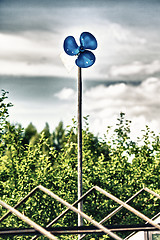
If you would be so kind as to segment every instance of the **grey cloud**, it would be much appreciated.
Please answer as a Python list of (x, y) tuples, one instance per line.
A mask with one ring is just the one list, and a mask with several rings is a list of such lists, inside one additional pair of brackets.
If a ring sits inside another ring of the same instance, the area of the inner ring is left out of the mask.
[(0, 13), (0, 31), (3, 32), (14, 32), (33, 31), (55, 31), (55, 33), (58, 25), (59, 25), (58, 21), (53, 17), (49, 19), (47, 13), (44, 13), (43, 10), (39, 9), (18, 9), (12, 8), (14, 9), (8, 9), (9, 8), (2, 10), (1, 8)]
[(28, 1), (22, 0), (11, 0), (13, 1), (7, 0), (1, 0), (0, 5), (4, 7), (4, 6), (18, 7), (38, 7), (36, 6), (45, 7), (62, 7), (60, 8), (67, 7), (69, 8), (74, 7), (80, 7), (78, 8), (85, 6), (97, 6), (102, 7), (107, 4), (113, 3), (113, 1), (111, 0), (99, 0), (97, 4), (97, 0), (78, 0), (80, 1), (74, 0), (37, 0), (26, 0)]
[(133, 29), (134, 29), (138, 26), (146, 30), (150, 28), (152, 29), (154, 24), (154, 26), (158, 26), (160, 23), (160, 19), (159, 15), (160, 9), (160, 2), (157, 0), (150, 1), (142, 0), (129, 1), (125, 0), (127, 1), (118, 1), (114, 2), (114, 1), (110, 2), (110, 4), (106, 3), (107, 8), (104, 8), (102, 14), (112, 21), (114, 19), (115, 22), (119, 22), (120, 23), (124, 26), (129, 26)]
[[(49, 31), (56, 32), (61, 23), (59, 16), (60, 14), (58, 9), (55, 5), (54, 2), (58, 2), (60, 1), (22, 1), (24, 0), (18, 1), (13, 1), (15, 0), (11, 1), (0, 1), (0, 32), (13, 32), (34, 31)], [(52, 2), (51, 6), (49, 6), (49, 2), (51, 3)]]
[[(156, 0), (150, 1), (130, 1), (122, 0), (124, 1), (101, 0), (97, 1), (97, 0), (54, 0), (26, 0), (12, 0), (14, 1), (6, 0), (0, 0), (0, 31), (13, 31), (40, 30), (44, 30), (48, 31), (56, 29), (62, 24), (66, 25), (67, 24), (66, 20), (70, 22), (69, 19), (72, 18), (72, 24), (80, 18), (80, 22), (85, 25), (86, 23), (84, 18), (86, 17), (88, 22), (92, 19), (92, 21), (97, 20), (97, 16), (103, 19), (108, 19), (109, 21), (118, 22), (123, 25), (126, 25), (134, 29), (141, 26), (147, 30), (150, 26), (156, 28), (160, 23), (159, 13), (160, 9), (160, 4)], [(91, 12), (90, 9), (95, 9), (98, 13)], [(85, 8), (87, 9), (86, 13), (80, 11)], [(80, 13), (79, 15), (75, 14), (78, 10)]]
[(44, 64), (54, 64), (54, 66), (56, 65), (60, 65), (60, 62), (59, 57), (55, 56), (44, 56), (41, 54), (31, 54), (33, 55), (25, 54), (8, 55), (3, 56), (1, 53), (1, 59), (2, 57), (4, 61), (8, 61), (9, 63), (14, 62), (25, 62), (29, 65), (33, 65), (32, 64), (35, 66), (40, 64), (46, 65)]

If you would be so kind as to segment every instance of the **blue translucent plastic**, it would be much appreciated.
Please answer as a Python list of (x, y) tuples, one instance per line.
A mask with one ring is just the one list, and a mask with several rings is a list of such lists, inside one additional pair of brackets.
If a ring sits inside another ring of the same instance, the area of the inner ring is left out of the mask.
[(85, 50), (88, 49), (95, 50), (97, 47), (97, 41), (96, 39), (91, 33), (87, 32), (83, 32), (80, 36), (80, 46), (78, 46), (73, 36), (69, 36), (65, 39), (64, 44), (64, 50), (67, 54), (72, 56), (76, 55), (78, 56), (75, 62), (76, 62), (76, 65), (82, 68), (86, 68), (91, 66), (93, 65), (95, 61), (95, 57), (93, 53), (91, 51)]
[(97, 43), (96, 39), (91, 33), (87, 32), (83, 32), (80, 37), (80, 41), (81, 45), (82, 46), (86, 49), (88, 49), (95, 50), (97, 47)]
[(82, 68), (85, 68), (89, 67), (93, 65), (95, 61), (95, 56), (91, 51), (85, 50), (83, 53), (79, 54), (77, 59), (76, 60), (76, 65)]
[(69, 36), (65, 39), (64, 44), (64, 49), (67, 54), (73, 56), (78, 54), (79, 52), (79, 47), (76, 42), (74, 37), (73, 36)]

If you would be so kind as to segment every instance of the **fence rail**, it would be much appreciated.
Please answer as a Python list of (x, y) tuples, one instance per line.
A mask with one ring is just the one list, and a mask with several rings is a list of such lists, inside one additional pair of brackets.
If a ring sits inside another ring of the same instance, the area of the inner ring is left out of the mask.
[[(40, 185), (35, 188), (29, 193), (18, 203), (13, 207), (10, 206), (6, 203), (0, 200), (0, 204), (9, 211), (0, 218), (0, 223), (6, 219), (12, 213), (32, 227), (28, 229), (0, 229), (0, 236), (9, 235), (36, 235), (31, 239), (33, 240), (37, 238), (41, 235), (45, 235), (48, 239), (57, 240), (57, 238), (53, 235), (66, 234), (83, 234), (80, 239), (82, 239), (87, 235), (85, 234), (94, 233), (106, 234), (114, 239), (119, 240), (124, 240), (113, 232), (131, 231), (138, 231), (143, 230), (147, 231), (160, 230), (160, 225), (156, 223), (151, 219), (146, 216), (129, 205), (127, 204), (144, 191), (145, 191), (160, 199), (160, 195), (151, 190), (147, 188), (142, 189), (135, 194), (125, 202), (119, 199), (98, 186), (95, 186), (90, 189), (79, 199), (71, 205), (66, 201), (55, 194), (48, 189)], [(16, 209), (30, 197), (39, 190), (43, 192), (53, 198), (67, 207), (68, 208), (59, 215), (59, 216), (54, 219), (44, 228), (34, 222), (26, 216), (22, 214)], [(97, 191), (121, 205), (99, 222), (96, 221), (83, 212), (77, 209), (75, 205), (80, 202), (89, 195), (93, 191)], [(146, 221), (147, 224), (141, 225), (125, 225), (117, 226), (119, 225), (113, 226), (103, 226), (102, 223), (106, 222), (110, 218), (120, 211), (122, 208), (126, 208), (129, 211), (133, 213), (142, 219)], [(65, 227), (56, 228), (50, 227), (55, 223), (67, 213), (68, 211), (72, 211), (78, 214), (85, 219), (94, 225), (90, 227), (85, 226), (64, 228)]]

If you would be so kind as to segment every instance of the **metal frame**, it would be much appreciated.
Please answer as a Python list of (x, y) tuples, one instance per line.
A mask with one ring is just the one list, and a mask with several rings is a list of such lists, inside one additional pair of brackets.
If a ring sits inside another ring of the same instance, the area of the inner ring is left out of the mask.
[(57, 240), (57, 238), (40, 226), (24, 215), (14, 208), (10, 206), (4, 202), (0, 200), (0, 204), (5, 208), (7, 209), (12, 213), (22, 220), (29, 225), (39, 232), (43, 234), (45, 236), (49, 238), (47, 239), (56, 240)]
[[(148, 231), (151, 229), (156, 230), (160, 230), (160, 225), (154, 222), (154, 221), (138, 211), (129, 205), (128, 206), (128, 202), (135, 198), (137, 196), (143, 191), (146, 191), (151, 194), (160, 199), (160, 195), (151, 190), (147, 188), (144, 188), (139, 191), (125, 202), (122, 201), (116, 197), (101, 188), (97, 186), (92, 187), (91, 189), (87, 191), (84, 195), (75, 202), (72, 205), (67, 202), (46, 188), (40, 185), (35, 188), (28, 194), (17, 204), (13, 207), (12, 207), (0, 200), (0, 204), (4, 207), (9, 210), (9, 211), (0, 218), (0, 223), (12, 213), (34, 228), (34, 233), (36, 234), (38, 230), (39, 233), (44, 235), (50, 239), (57, 239), (53, 234), (52, 236), (51, 232), (55, 234), (57, 230), (51, 231), (50, 227), (55, 223), (70, 210), (78, 214), (94, 225), (97, 229), (87, 229), (87, 233), (105, 233), (112, 237), (113, 239), (122, 240), (122, 238), (121, 238), (111, 231), (127, 231), (127, 229), (137, 230), (138, 232), (139, 228), (133, 229), (131, 226), (126, 228), (121, 226), (121, 230), (116, 230), (115, 228), (107, 226), (108, 227), (101, 225), (123, 208), (125, 208), (150, 224), (149, 228), (148, 229), (148, 224), (145, 228), (143, 225), (143, 230), (144, 228)], [(60, 202), (68, 208), (52, 221), (44, 228), (35, 223), (27, 217), (22, 214), (18, 211), (15, 209), (23, 203), (37, 191), (38, 190), (40, 190), (49, 195), (56, 200)], [(116, 202), (120, 204), (120, 206), (99, 222), (99, 223), (91, 218), (87, 215), (73, 206), (80, 202), (92, 192), (94, 190), (95, 190), (101, 193)], [(85, 232), (84, 229), (78, 229), (76, 230), (74, 234), (81, 234)], [(32, 240), (38, 238), (38, 234), (32, 238)], [(81, 239), (85, 237), (86, 236), (82, 234)], [(67, 233), (67, 228), (66, 230), (66, 234), (72, 234), (68, 232)], [(65, 235), (65, 228), (63, 232)], [(4, 234), (1, 232), (0, 230), (0, 234)], [(72, 233), (73, 235), (73, 231), (71, 231)], [(32, 232), (33, 234), (33, 229)]]
[[(92, 233), (100, 234), (104, 234), (101, 230), (94, 226), (75, 226), (73, 227), (51, 227), (47, 229), (49, 232), (55, 235), (59, 235), (80, 234), (94, 234)], [(137, 231), (157, 231), (157, 229), (151, 225), (149, 224), (137, 224), (133, 225), (115, 225), (109, 226), (111, 225), (105, 225), (105, 227), (109, 229), (111, 231), (118, 232)], [(39, 232), (33, 228), (8, 228), (7, 230), (5, 229), (0, 229), (0, 236), (11, 235), (9, 236), (22, 235), (37, 235), (39, 236), (43, 234)]]

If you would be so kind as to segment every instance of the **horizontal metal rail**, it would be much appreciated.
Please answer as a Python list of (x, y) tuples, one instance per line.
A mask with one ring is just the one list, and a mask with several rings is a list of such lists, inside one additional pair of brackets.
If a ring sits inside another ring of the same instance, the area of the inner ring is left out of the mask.
[[(139, 212), (135, 209), (133, 208), (129, 205), (127, 203), (133, 199), (138, 195), (144, 190), (150, 193), (156, 197), (160, 199), (160, 195), (151, 190), (147, 188), (142, 189), (130, 198), (125, 202), (124, 202), (97, 186), (93, 187), (89, 190), (79, 199), (72, 205), (62, 199), (56, 195), (46, 188), (40, 185), (35, 188), (28, 194), (17, 204), (12, 208), (16, 211), (15, 209), (23, 203), (37, 191), (38, 189), (44, 192), (60, 202), (66, 206), (67, 206), (67, 209), (47, 225), (45, 229), (48, 229), (63, 216), (69, 211), (71, 210), (79, 214), (94, 225), (94, 226), (99, 228), (95, 231), (98, 232), (103, 232), (118, 240), (123, 239), (111, 232), (114, 231), (101, 225), (103, 223), (118, 212), (124, 207), (152, 225), (153, 227), (151, 228), (156, 229), (160, 229), (160, 226), (150, 219), (143, 214)], [(107, 216), (99, 222), (99, 223), (94, 220), (84, 213), (80, 211), (76, 208), (74, 206), (90, 194), (93, 190), (97, 190), (98, 191), (120, 204), (120, 206)], [(11, 209), (8, 208), (9, 211), (0, 218), (0, 222), (2, 221), (12, 213)], [(39, 233), (38, 234), (36, 232), (36, 227), (34, 231), (34, 234), (38, 235), (36, 236), (35, 236), (31, 239), (35, 239), (38, 237)], [(80, 237), (82, 238), (86, 235), (84, 235)], [(81, 234), (83, 233), (81, 229)], [(41, 227), (38, 225), (37, 225), (37, 226)]]
[[(47, 229), (53, 225), (55, 223), (69, 211), (72, 209), (68, 208), (65, 210), (58, 216), (49, 223), (46, 227)], [(76, 201), (71, 205), (74, 206), (82, 200), (90, 194), (88, 193), (91, 193), (94, 189), (94, 187), (93, 187), (90, 189), (84, 194)], [(31, 240), (34, 240), (38, 238), (38, 236), (34, 236)]]
[(84, 218), (95, 226), (99, 228), (102, 231), (110, 236), (114, 239), (119, 240), (124, 240), (118, 236), (110, 231), (110, 230), (106, 228), (102, 225), (98, 223), (98, 222), (94, 220), (83, 212), (79, 210), (72, 205), (67, 202), (52, 192), (46, 188), (40, 185), (39, 188), (41, 190), (52, 197), (53, 198), (60, 202), (64, 205), (66, 206), (73, 211), (78, 214), (82, 217)]
[(22, 214), (17, 210), (12, 207), (6, 203), (0, 200), (0, 205), (1, 205), (5, 208), (7, 209), (23, 221), (32, 227), (36, 230), (43, 234), (45, 236), (49, 239), (53, 240), (57, 240), (58, 239), (49, 232), (40, 226), (24, 215)]
[[(146, 191), (151, 194), (160, 199), (160, 195), (149, 189), (145, 187), (146, 188), (143, 188), (140, 190), (125, 202), (126, 203), (128, 203), (141, 193), (142, 191)], [(117, 208), (103, 219), (99, 222), (101, 224), (105, 222), (110, 218), (120, 211), (123, 207), (124, 209), (124, 205), (121, 205)], [(80, 239), (83, 239), (85, 236), (85, 234), (81, 236)], [(95, 185), (94, 190), (95, 188), (98, 192), (99, 191), (96, 187)], [(148, 223), (147, 221), (146, 223)], [(136, 231), (135, 229), (134, 231)]]
[[(55, 223), (69, 211), (72, 209), (68, 208), (64, 211), (52, 221), (45, 227), (47, 228), (51, 226)], [(71, 205), (74, 206), (77, 204), (86, 197), (88, 197), (86, 196), (94, 190), (94, 187), (93, 187), (84, 194), (82, 195), (84, 196), (82, 196), (76, 201)]]
[[(156, 193), (152, 190), (151, 190), (146, 187), (145, 186), (144, 190), (151, 194), (160, 199), (160, 195)], [(138, 231), (133, 231), (132, 233), (127, 236), (124, 240), (127, 240), (137, 232)], [(150, 219), (152, 220), (156, 219), (159, 215), (159, 213), (152, 218)], [(148, 225), (148, 222), (144, 223)]]
[[(80, 215), (88, 221), (92, 223), (92, 224), (100, 229), (100, 230), (109, 235), (114, 239), (119, 240), (124, 240), (118, 236), (110, 231), (110, 230), (106, 228), (102, 225), (98, 223), (98, 222), (94, 220), (90, 217), (81, 211), (76, 208), (72, 205), (67, 202), (52, 192), (46, 188), (40, 185), (38, 186), (36, 186), (38, 187), (34, 189), (35, 192), (38, 188), (39, 189), (49, 195), (53, 198), (60, 202), (64, 205), (68, 207), (68, 209), (69, 209), (75, 212)], [(17, 211), (18, 212), (16, 209), (12, 208), (8, 205), (10, 207), (6, 208), (11, 212), (13, 213), (13, 211)], [(31, 195), (29, 194), (28, 193), (27, 198)], [(32, 223), (34, 223), (33, 220)], [(22, 201), (24, 202), (23, 199)], [(23, 218), (23, 215), (22, 216)], [(24, 222), (24, 219), (23, 220)]]
[(126, 203), (122, 201), (116, 197), (104, 190), (97, 186), (95, 186), (95, 189), (111, 199), (116, 202), (123, 206), (125, 207), (123, 208), (125, 208), (139, 217), (144, 220), (151, 224), (153, 226), (154, 226), (160, 230), (160, 225), (159, 225), (149, 218), (143, 214), (141, 213), (137, 210), (132, 207)]
[[(80, 234), (78, 233), (85, 234), (94, 234), (92, 233), (104, 234), (101, 230), (94, 226), (79, 226), (75, 227), (51, 227), (47, 229), (49, 232), (55, 235), (74, 234)], [(110, 231), (118, 232), (136, 231), (160, 231), (153, 226), (149, 224), (148, 225), (144, 224), (136, 224), (134, 225), (114, 225), (112, 226), (108, 225), (104, 226), (109, 229), (110, 229)], [(11, 228), (9, 229), (0, 229), (0, 236), (4, 236), (13, 235), (11, 236), (20, 235), (33, 235), (38, 234), (36, 235), (41, 235), (41, 233), (32, 228)]]
[[(121, 205), (113, 211), (100, 221), (99, 223), (102, 224), (108, 220), (108, 219), (112, 217), (122, 209), (125, 207)], [(144, 189), (142, 189), (140, 190), (125, 202), (126, 203), (130, 202), (132, 200), (141, 193)], [(87, 235), (85, 234), (81, 236), (80, 239), (82, 239)]]

